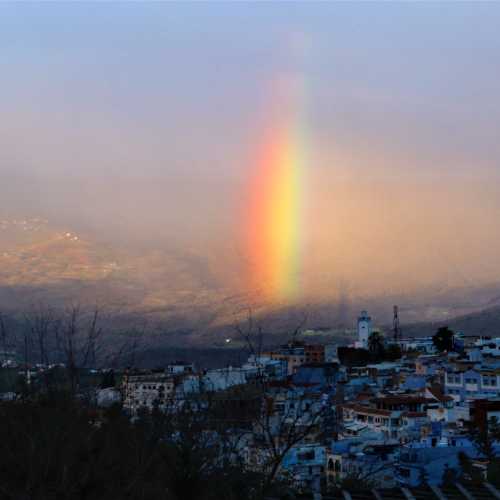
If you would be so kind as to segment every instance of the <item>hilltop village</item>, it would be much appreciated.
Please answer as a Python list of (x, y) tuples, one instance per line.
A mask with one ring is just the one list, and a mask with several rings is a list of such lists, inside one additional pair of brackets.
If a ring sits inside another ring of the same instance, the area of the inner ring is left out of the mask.
[[(198, 370), (190, 361), (179, 361), (157, 370), (88, 369), (86, 375), (94, 380), (91, 391), (83, 388), (83, 374), (73, 386), (74, 397), (88, 400), (99, 416), (113, 407), (133, 423), (150, 415), (183, 415), (183, 420), (202, 417), (205, 446), (217, 450), (217, 459), (263, 476), (265, 481), (285, 484), (289, 494), (310, 498), (407, 498), (500, 498), (498, 467), (500, 459), (500, 429), (496, 420), (500, 415), (500, 338), (461, 335), (444, 328), (425, 338), (402, 338), (397, 320), (390, 339), (373, 328), (370, 316), (363, 310), (357, 321), (357, 340), (349, 346), (309, 344), (294, 337), (289, 343), (265, 351), (256, 338), (247, 337), (249, 356), (242, 365), (210, 370)], [(25, 378), (21, 390), (1, 393), (3, 405), (13, 404), (35, 391), (44, 392), (47, 373), (57, 368), (40, 364), (28, 368), (8, 359), (2, 369), (16, 370)], [(69, 366), (58, 365), (57, 369), (64, 370)]]

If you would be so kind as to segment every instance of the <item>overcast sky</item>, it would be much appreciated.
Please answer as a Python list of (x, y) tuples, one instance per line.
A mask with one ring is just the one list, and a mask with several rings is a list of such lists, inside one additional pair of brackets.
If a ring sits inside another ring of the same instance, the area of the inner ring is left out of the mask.
[(242, 206), (259, 144), (268, 120), (289, 104), (281, 101), (276, 82), (293, 79), (301, 82), (300, 119), (307, 151), (306, 179), (302, 190), (307, 202), (304, 235), (304, 270), (309, 289), (321, 295), (341, 281), (382, 290), (408, 283), (426, 284), (440, 279), (455, 284), (499, 280), (498, 257), (500, 250), (500, 142), (497, 137), (500, 120), (500, 4), (464, 2), (424, 3), (162, 3), (45, 3), (0, 5), (0, 206), (4, 214), (43, 214), (67, 224), (81, 225), (102, 235), (112, 234), (162, 245), (166, 240), (205, 248), (207, 252), (234, 251), (235, 263), (245, 252), (240, 243)]

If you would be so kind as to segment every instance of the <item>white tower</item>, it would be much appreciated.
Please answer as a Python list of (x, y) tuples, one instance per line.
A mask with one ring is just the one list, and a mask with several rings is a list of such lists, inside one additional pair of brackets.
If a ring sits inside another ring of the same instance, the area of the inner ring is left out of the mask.
[(371, 318), (367, 313), (367, 311), (362, 311), (358, 319), (358, 343), (359, 347), (364, 348), (368, 348), (368, 340), (372, 331)]

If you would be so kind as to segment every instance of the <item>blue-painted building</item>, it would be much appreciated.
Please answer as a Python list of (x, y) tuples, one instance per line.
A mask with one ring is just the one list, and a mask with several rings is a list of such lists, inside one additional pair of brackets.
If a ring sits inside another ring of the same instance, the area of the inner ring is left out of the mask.
[(498, 369), (490, 368), (477, 368), (473, 367), (464, 370), (454, 369), (447, 370), (444, 383), (445, 393), (452, 396), (458, 401), (464, 401), (472, 399), (494, 397), (500, 396), (500, 373)]
[(339, 367), (338, 363), (323, 363), (321, 364), (306, 364), (298, 367), (296, 372), (292, 376), (292, 384), (298, 386), (308, 386), (323, 391), (335, 388), (340, 376)]
[(396, 478), (399, 483), (412, 487), (418, 486), (424, 477), (427, 483), (435, 486), (441, 484), (444, 473), (446, 469), (454, 469), (458, 472), (460, 469), (459, 458), (460, 452), (464, 453), (471, 458), (478, 458), (478, 453), (472, 442), (466, 437), (453, 436), (445, 437), (434, 435), (421, 442), (412, 443), (402, 447), (399, 454), (395, 471)]
[(288, 474), (291, 480), (300, 488), (314, 492), (321, 492), (321, 481), (324, 475), (326, 462), (327, 451), (326, 446), (315, 444), (301, 444), (293, 447), (285, 456), (282, 463), (282, 471)]
[(400, 388), (405, 391), (418, 391), (423, 389), (426, 387), (427, 381), (426, 377), (421, 375), (411, 375), (406, 377), (404, 381), (400, 384)]

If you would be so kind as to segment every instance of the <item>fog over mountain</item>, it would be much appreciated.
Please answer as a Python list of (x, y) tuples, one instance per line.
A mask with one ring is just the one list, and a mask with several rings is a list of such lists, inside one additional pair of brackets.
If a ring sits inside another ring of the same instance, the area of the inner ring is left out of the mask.
[[(249, 308), (270, 316), (308, 309), (313, 327), (351, 322), (359, 307), (372, 307), (382, 324), (389, 320), (392, 302), (399, 301), (408, 321), (440, 319), (497, 304), (500, 293), (500, 169), (500, 150), (496, 130), (500, 117), (499, 66), (492, 63), (500, 48), (500, 5), (454, 5), (452, 10), (433, 4), (363, 6), (319, 3), (313, 11), (295, 3), (285, 14), (272, 5), (218, 4), (209, 6), (172, 4), (55, 5), (0, 5), (0, 30), (2, 87), (0, 149), (0, 252), (0, 295), (7, 307), (34, 300), (62, 300), (72, 296), (87, 300), (104, 299), (129, 310), (153, 314), (201, 332), (230, 322)], [(275, 92), (277, 81), (302, 81), (300, 126), (305, 160), (301, 183), (300, 292), (297, 302), (269, 301), (249, 285), (254, 264), (246, 241), (249, 186), (255, 175), (257, 154), (270, 121), (288, 101)], [(15, 222), (35, 220), (41, 224), (36, 231)]]

